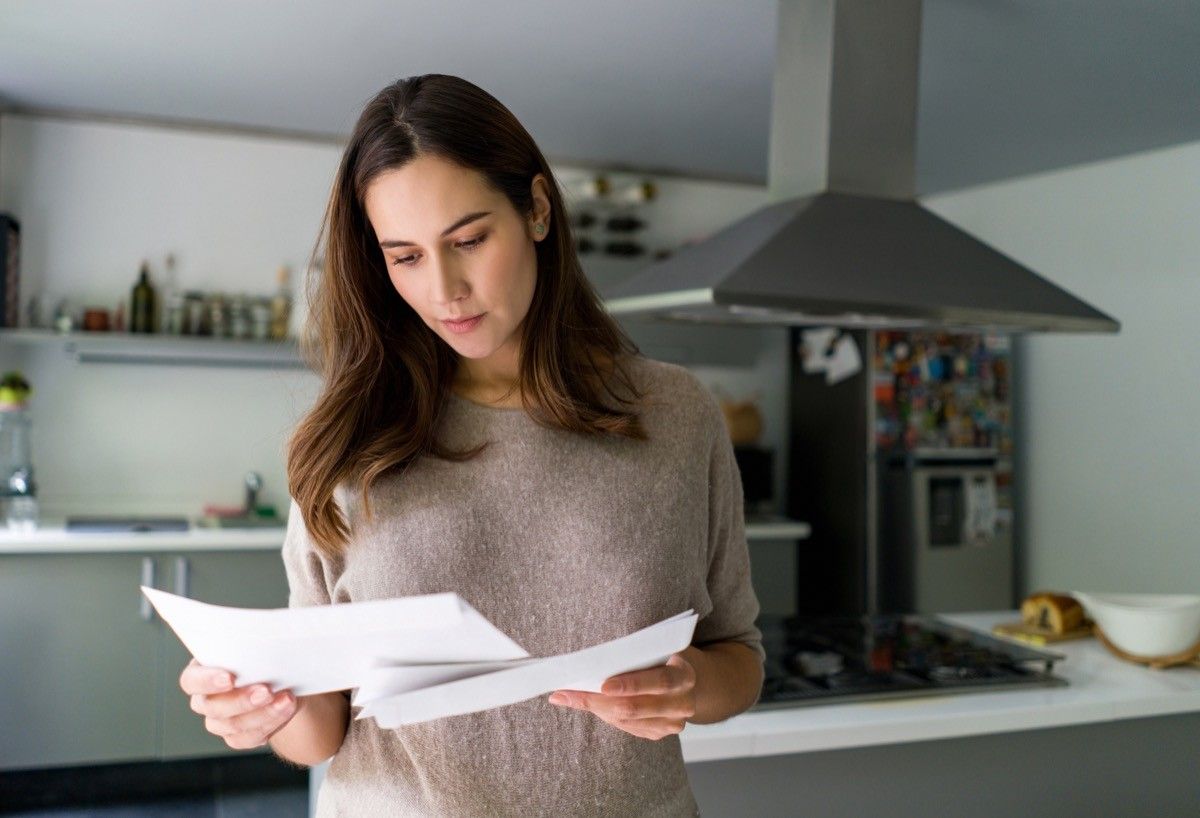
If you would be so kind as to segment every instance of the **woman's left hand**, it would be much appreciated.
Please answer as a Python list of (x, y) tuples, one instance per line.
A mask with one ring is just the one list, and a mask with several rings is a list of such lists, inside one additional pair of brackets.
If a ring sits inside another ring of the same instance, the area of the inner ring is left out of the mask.
[(695, 647), (690, 647), (671, 656), (664, 665), (617, 675), (604, 680), (600, 693), (574, 690), (557, 690), (549, 696), (550, 703), (590, 711), (604, 721), (624, 731), (643, 738), (657, 740), (682, 731), (687, 721), (696, 711), (695, 687), (696, 679), (695, 667), (685, 655)]

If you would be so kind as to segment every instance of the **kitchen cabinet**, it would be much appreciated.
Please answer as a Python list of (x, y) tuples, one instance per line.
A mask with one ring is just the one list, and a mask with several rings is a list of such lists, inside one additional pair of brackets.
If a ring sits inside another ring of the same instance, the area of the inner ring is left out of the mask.
[(0, 560), (0, 653), (5, 658), (0, 680), (0, 769), (7, 769), (154, 758), (157, 738), (158, 667), (162, 625), (141, 618), (138, 603), (142, 558), (136, 554), (70, 555), (3, 555)]
[(286, 607), (287, 581), (278, 550), (0, 554), (0, 648), (6, 661), (0, 680), (0, 734), (0, 770), (144, 760), (169, 759), (238, 753), (207, 732), (178, 685), (178, 676), (191, 657), (175, 635), (144, 601), (138, 585), (151, 584), (171, 592), (184, 592), (208, 602), (249, 607)]
[[(288, 589), (285, 571), (278, 551), (204, 552), (184, 552), (170, 558), (170, 578), (164, 589), (218, 605), (258, 608), (279, 608), (288, 606)], [(162, 711), (162, 742), (160, 757), (169, 759), (209, 756), (246, 752), (231, 749), (220, 739), (204, 729), (203, 717), (191, 710), (188, 698), (179, 687), (178, 677), (192, 656), (169, 628), (156, 618), (164, 638), (161, 667)]]

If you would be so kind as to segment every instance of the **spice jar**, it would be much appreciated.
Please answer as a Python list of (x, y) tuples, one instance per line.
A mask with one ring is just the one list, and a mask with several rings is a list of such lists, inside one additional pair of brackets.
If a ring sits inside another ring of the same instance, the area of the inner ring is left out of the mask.
[(251, 309), (252, 337), (257, 340), (268, 340), (272, 338), (272, 319), (273, 315), (271, 304), (263, 299), (252, 301)]
[(214, 337), (228, 337), (228, 322), (225, 301), (219, 292), (210, 297), (208, 304), (210, 334)]
[(205, 325), (205, 308), (203, 292), (195, 291), (187, 291), (184, 296), (184, 318), (182, 330), (184, 334), (199, 335), (207, 334), (207, 329)]
[(109, 313), (107, 309), (101, 308), (90, 307), (84, 309), (83, 318), (83, 324), (82, 328), (86, 331), (110, 331)]
[(229, 336), (238, 339), (247, 339), (250, 335), (250, 318), (248, 308), (244, 294), (239, 294), (232, 297), (230, 301), (228, 314), (229, 326)]

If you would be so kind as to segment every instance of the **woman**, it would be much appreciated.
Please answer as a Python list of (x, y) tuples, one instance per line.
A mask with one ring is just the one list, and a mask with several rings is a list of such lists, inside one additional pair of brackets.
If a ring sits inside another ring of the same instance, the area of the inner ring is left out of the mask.
[(454, 590), (533, 655), (559, 654), (616, 638), (691, 607), (700, 614), (692, 644), (661, 666), (611, 677), (601, 693), (561, 692), (507, 706), (389, 730), (350, 717), (349, 691), (301, 697), (255, 685), (237, 688), (227, 672), (191, 662), (179, 680), (209, 730), (237, 749), (269, 744), (280, 757), (303, 766), (333, 758), (319, 796), (320, 815), (696, 815), (676, 736), (687, 724), (721, 721), (753, 705), (761, 687), (763, 654), (744, 534), (740, 480), (717, 400), (686, 368), (645, 358), (606, 312), (578, 264), (560, 191), (541, 152), (511, 112), (483, 90), (455, 76), (426, 75), (395, 82), (367, 104), (345, 149), (323, 226), (326, 264), (310, 312), (324, 389), (290, 441), (288, 463), (291, 505), (283, 553), (293, 607)]

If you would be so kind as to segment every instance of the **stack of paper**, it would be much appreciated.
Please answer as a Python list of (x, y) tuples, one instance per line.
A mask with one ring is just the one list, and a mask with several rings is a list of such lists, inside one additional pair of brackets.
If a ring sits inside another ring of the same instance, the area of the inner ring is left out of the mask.
[(559, 689), (598, 691), (601, 683), (612, 675), (659, 665), (690, 644), (698, 616), (691, 609), (623, 637), (574, 652), (548, 657), (533, 657), (454, 592), (361, 602), (278, 609), (253, 609), (217, 606), (141, 585), (141, 590), (199, 663), (232, 671), (237, 687), (263, 682), (275, 690), (290, 689), (299, 696), (354, 688), (352, 703), (362, 708), (355, 718), (374, 717), (380, 726), (388, 728), (515, 703)]

